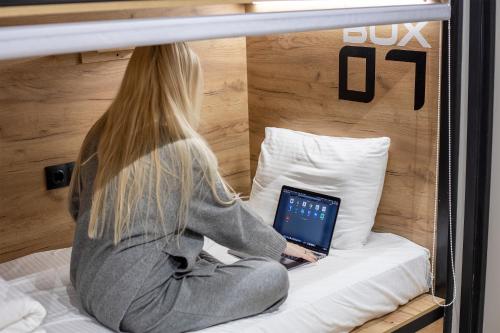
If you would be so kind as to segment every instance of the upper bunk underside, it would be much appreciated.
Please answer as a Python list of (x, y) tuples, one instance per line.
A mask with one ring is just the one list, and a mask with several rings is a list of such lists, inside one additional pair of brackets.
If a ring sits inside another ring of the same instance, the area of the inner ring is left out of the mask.
[(3, 6), (0, 15), (0, 60), (49, 55), (162, 44), (183, 41), (189, 41), (248, 36), (259, 36), (272, 34), (413, 22), (446, 20), (450, 17), (450, 8), (448, 4), (439, 2), (397, 1), (382, 2), (378, 6), (364, 2), (341, 3), (322, 1), (299, 1), (290, 5), (280, 1), (209, 1), (205, 0), (189, 1), (146, 0), (148, 1), (135, 1), (29, 6)]

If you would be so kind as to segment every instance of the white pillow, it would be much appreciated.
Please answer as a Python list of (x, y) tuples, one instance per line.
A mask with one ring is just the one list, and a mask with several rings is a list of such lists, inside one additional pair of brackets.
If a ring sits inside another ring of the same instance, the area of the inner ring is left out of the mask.
[(269, 224), (273, 223), (282, 184), (339, 197), (341, 201), (339, 213), (333, 236), (332, 247), (340, 249), (350, 249), (362, 247), (365, 243), (373, 225), (382, 192), (387, 164), (390, 141), (389, 137), (360, 139), (354, 138), (319, 136), (307, 133), (277, 128), (265, 128), (265, 141), (261, 144), (261, 151), (249, 201), (249, 205)]
[(0, 332), (6, 332), (18, 333), (27, 332), (33, 332), (36, 328), (40, 326), (47, 313), (45, 308), (40, 303), (11, 285), (0, 277)]

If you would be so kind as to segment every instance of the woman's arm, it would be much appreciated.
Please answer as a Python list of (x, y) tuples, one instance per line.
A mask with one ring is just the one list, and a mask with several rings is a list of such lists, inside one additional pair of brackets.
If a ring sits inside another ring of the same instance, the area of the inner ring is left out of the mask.
[[(234, 250), (257, 256), (263, 256), (278, 260), (287, 247), (287, 243), (285, 239), (270, 226), (263, 223), (262, 219), (249, 208), (245, 203), (240, 200), (236, 200), (232, 205), (224, 206), (218, 203), (215, 199), (209, 185), (204, 182), (198, 186), (192, 199), (189, 211), (189, 220), (187, 228), (210, 238), (220, 244)], [(217, 191), (221, 198), (226, 199), (227, 197), (220, 181), (217, 185)]]
[[(311, 251), (295, 244), (289, 243), (277, 232), (271, 226), (264, 223), (261, 217), (256, 214), (248, 205), (239, 199), (229, 206), (222, 206), (216, 201), (208, 184), (202, 182), (195, 194), (190, 207), (188, 228), (210, 238), (218, 243), (231, 249), (251, 255), (268, 257), (279, 261), (282, 253), (301, 258), (314, 263), (317, 259)], [(222, 183), (217, 182), (217, 192), (221, 198), (227, 199)]]

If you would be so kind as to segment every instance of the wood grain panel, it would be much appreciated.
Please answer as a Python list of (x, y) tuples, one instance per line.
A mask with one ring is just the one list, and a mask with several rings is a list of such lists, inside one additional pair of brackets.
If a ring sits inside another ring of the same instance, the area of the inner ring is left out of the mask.
[(194, 16), (236, 14), (244, 12), (244, 5), (239, 1), (224, 1), (215, 3), (207, 1), (185, 1), (151, 0), (149, 1), (129, 1), (115, 2), (67, 4), (26, 6), (3, 7), (0, 11), (0, 26), (8, 26), (40, 24), (108, 20), (162, 17)]
[[(413, 111), (415, 70), (414, 63), (385, 60), (386, 53), (392, 49), (402, 49), (400, 46), (377, 46), (370, 42), (352, 45), (376, 48), (375, 98), (368, 104), (339, 99), (339, 51), (344, 46), (342, 30), (300, 33), (247, 38), (251, 167), (253, 176), (255, 171), (265, 127), (272, 126), (304, 131), (322, 135), (360, 137), (371, 137), (388, 136), (392, 140), (384, 190), (375, 224), (375, 230), (396, 233), (427, 247), (431, 248), (433, 218), (436, 150), (435, 145), (436, 139), (439, 36), (439, 22), (430, 22), (420, 31), (432, 48), (423, 48), (414, 37), (403, 49), (422, 51), (427, 53), (426, 97), (424, 107), (418, 111)], [(364, 89), (365, 72), (364, 61), (353, 60), (349, 67), (349, 88), (354, 89)], [(391, 29), (387, 26), (376, 28), (376, 37), (389, 37)], [(406, 33), (406, 27), (398, 25), (398, 42)]]
[[(406, 304), (399, 307), (397, 310), (379, 318), (369, 321), (360, 327), (352, 331), (352, 333), (388, 333), (393, 332), (413, 321), (427, 314), (439, 306), (433, 301), (432, 296), (428, 294), (424, 294), (415, 298)], [(437, 332), (439, 331), (427, 330), (429, 331), (423, 330), (422, 332)], [(444, 300), (437, 298), (438, 302), (443, 303)], [(434, 325), (439, 327), (438, 324)]]
[[(75, 160), (84, 136), (90, 127), (106, 109), (114, 97), (127, 64), (127, 60), (81, 63), (79, 54), (72, 54), (27, 60), (0, 63), (0, 236), (0, 262), (8, 260), (37, 251), (70, 246), (72, 241), (73, 226), (66, 208), (67, 188), (46, 191), (43, 167)], [(205, 97), (200, 130), (217, 154), (222, 171), (235, 189), (244, 193), (249, 193), (249, 146), (245, 38), (197, 42), (191, 44), (200, 56), (205, 76)]]

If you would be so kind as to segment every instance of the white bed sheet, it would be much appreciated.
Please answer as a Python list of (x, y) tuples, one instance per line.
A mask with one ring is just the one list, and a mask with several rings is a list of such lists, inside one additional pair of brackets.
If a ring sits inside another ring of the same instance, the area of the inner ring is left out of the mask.
[[(299, 333), (347, 332), (369, 320), (393, 311), (400, 305), (404, 304), (418, 295), (428, 291), (429, 281), (429, 254), (426, 249), (404, 238), (391, 234), (371, 233), (367, 243), (362, 249), (348, 250), (332, 250), (329, 256), (315, 264), (290, 271), (290, 289), (287, 301), (275, 312), (216, 326), (200, 331), (206, 333), (237, 332), (241, 333), (254, 332), (295, 332)], [(44, 305), (48, 313), (41, 327), (48, 333), (86, 332), (93, 333), (111, 332), (85, 314), (80, 308), (76, 294), (69, 281), (69, 263), (71, 248), (33, 254), (0, 265), (0, 276)], [(233, 257), (226, 253), (226, 249), (209, 240), (205, 245), (206, 250), (225, 262), (236, 261)]]

